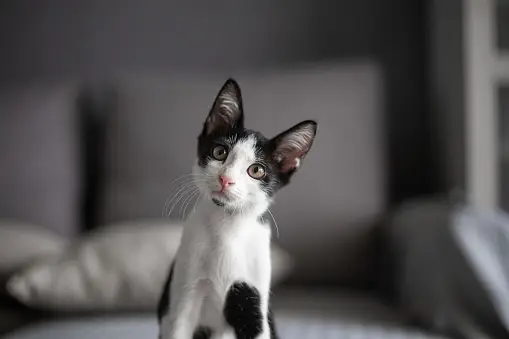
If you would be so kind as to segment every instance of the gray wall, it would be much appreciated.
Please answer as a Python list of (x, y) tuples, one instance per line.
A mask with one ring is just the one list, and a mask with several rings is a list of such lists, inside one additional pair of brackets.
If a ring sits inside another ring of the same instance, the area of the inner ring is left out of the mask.
[(390, 172), (389, 183), (392, 201), (433, 190), (430, 174), (429, 123), (426, 116), (426, 56), (424, 42), (424, 1), (395, 0), (391, 1), (369, 0), (346, 1), (334, 0), (259, 0), (255, 1), (223, 0), (170, 1), (166, 0), (139, 1), (131, 0), (36, 0), (3, 1), (0, 5), (0, 80), (5, 81), (17, 81), (68, 77), (83, 79), (96, 79), (112, 73), (130, 70), (165, 70), (188, 68), (233, 70), (240, 68), (274, 67), (295, 63), (330, 59), (361, 58), (376, 59), (383, 66), (386, 84), (386, 103)]

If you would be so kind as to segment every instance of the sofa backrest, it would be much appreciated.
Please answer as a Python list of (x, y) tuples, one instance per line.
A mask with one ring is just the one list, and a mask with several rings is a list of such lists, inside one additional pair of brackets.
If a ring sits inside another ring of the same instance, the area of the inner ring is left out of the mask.
[(64, 236), (72, 236), (78, 234), (81, 226), (80, 217), (81, 191), (81, 166), (78, 113), (77, 105), (78, 85), (70, 82), (56, 83), (33, 83), (25, 85), (0, 85), (0, 220), (13, 220), (33, 224), (51, 230)]
[[(313, 282), (341, 282), (347, 284), (357, 284), (370, 280), (372, 243), (369, 235), (376, 219), (386, 207), (386, 180), (382, 104), (383, 90), (382, 77), (376, 65), (369, 63), (345, 63), (308, 66), (292, 69), (260, 72), (256, 74), (239, 73), (235, 75), (243, 91), (246, 126), (251, 129), (259, 130), (270, 137), (304, 119), (316, 119), (319, 124), (319, 131), (313, 148), (291, 184), (279, 193), (272, 211), (279, 227), (280, 237), (277, 241), (292, 254), (297, 264), (294, 280), (302, 283)], [(108, 119), (104, 180), (105, 184), (101, 201), (100, 222), (105, 223), (129, 219), (158, 218), (176, 178), (190, 172), (196, 153), (196, 142), (204, 120), (219, 88), (230, 74), (182, 74), (132, 75), (115, 78), (115, 107)], [(172, 216), (177, 219), (180, 214), (174, 212)]]

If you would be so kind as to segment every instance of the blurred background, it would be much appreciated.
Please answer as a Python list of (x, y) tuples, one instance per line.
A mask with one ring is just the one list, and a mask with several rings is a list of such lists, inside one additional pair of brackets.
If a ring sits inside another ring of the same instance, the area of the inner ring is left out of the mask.
[(302, 120), (315, 118), (320, 126), (315, 146), (292, 184), (280, 193), (272, 211), (281, 233), (273, 242), (274, 306), (279, 310), (281, 338), (391, 337), (508, 338), (509, 275), (505, 258), (509, 257), (509, 223), (503, 210), (509, 208), (509, 177), (505, 176), (509, 151), (509, 2), (504, 0), (356, 0), (233, 1), (49, 0), (0, 2), (0, 294), (0, 335), (12, 339), (43, 338), (156, 338), (155, 304), (179, 242), (181, 221), (197, 200), (176, 179), (190, 172), (195, 157), (197, 136), (214, 98), (226, 78), (236, 77), (243, 91), (247, 126), (272, 136)]

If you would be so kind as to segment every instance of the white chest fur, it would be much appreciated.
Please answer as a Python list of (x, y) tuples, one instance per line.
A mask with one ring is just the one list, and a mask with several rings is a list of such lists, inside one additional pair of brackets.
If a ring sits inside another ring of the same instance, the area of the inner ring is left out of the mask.
[(244, 216), (230, 216), (220, 209), (217, 215), (205, 215), (198, 213), (192, 216), (186, 223), (180, 249), (177, 255), (177, 262), (186, 263), (187, 276), (193, 280), (205, 280), (211, 282), (218, 293), (225, 293), (229, 286), (235, 281), (243, 281), (260, 288), (270, 277), (270, 230), (268, 226), (260, 223), (256, 217)]
[[(270, 227), (260, 222), (256, 215), (232, 215), (210, 202), (202, 202), (186, 221), (180, 246), (176, 258), (170, 296), (170, 321), (163, 321), (163, 328), (166, 323), (176, 330), (175, 338), (192, 337), (192, 332), (199, 326), (205, 326), (213, 329), (215, 333), (227, 332), (227, 326), (222, 312), (227, 294), (233, 283), (242, 282), (254, 287), (260, 293), (261, 309), (265, 318), (267, 313), (271, 271), (270, 252)], [(179, 321), (183, 315), (187, 315), (187, 321)]]

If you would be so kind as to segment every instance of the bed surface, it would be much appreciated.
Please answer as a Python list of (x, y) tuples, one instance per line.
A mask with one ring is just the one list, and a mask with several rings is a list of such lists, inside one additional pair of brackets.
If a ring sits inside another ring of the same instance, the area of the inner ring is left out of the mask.
[[(318, 338), (322, 339), (333, 338), (404, 338), (408, 339), (419, 338), (439, 339), (444, 337), (434, 336), (402, 325), (403, 319), (398, 313), (378, 302), (370, 296), (348, 292), (314, 291), (293, 290), (278, 294), (274, 301), (274, 305), (277, 325), (281, 338), (298, 338), (305, 339)], [(117, 316), (101, 316), (82, 318), (74, 318), (31, 325), (6, 336), (5, 339), (97, 339), (102, 338), (117, 339), (157, 338), (158, 329), (155, 315), (149, 314), (137, 314)]]

